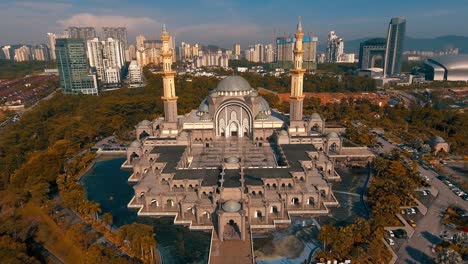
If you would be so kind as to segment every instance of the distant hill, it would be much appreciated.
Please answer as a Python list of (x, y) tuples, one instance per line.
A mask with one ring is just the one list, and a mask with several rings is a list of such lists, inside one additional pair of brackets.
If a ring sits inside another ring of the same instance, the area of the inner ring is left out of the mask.
[[(424, 39), (420, 38), (415, 38), (407, 37), (405, 41), (404, 50), (409, 50), (439, 51), (452, 48), (459, 48), (459, 53), (468, 53), (468, 37), (462, 36), (448, 35), (450, 36), (440, 36), (440, 37)], [(345, 41), (345, 51), (349, 53), (358, 53), (359, 49), (360, 43), (371, 38), (364, 38), (360, 39)], [(319, 50), (323, 52), (326, 48), (326, 44), (320, 44), (318, 47)]]

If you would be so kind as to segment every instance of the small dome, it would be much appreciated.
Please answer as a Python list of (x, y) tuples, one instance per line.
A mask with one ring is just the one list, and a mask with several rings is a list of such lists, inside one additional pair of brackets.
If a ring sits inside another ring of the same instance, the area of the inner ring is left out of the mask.
[(139, 148), (141, 146), (140, 142), (135, 140), (135, 141), (132, 142), (129, 147), (134, 148)]
[(438, 136), (437, 136), (433, 138), (432, 141), (434, 143), (446, 143), (446, 142), (442, 137)]
[(327, 139), (338, 138), (339, 138), (338, 134), (335, 132), (331, 132), (327, 135)]
[(270, 108), (268, 103), (264, 98), (259, 96), (256, 100), (256, 104), (258, 108), (259, 111), (263, 112), (268, 113), (270, 112)]
[(232, 156), (227, 158), (226, 157), (226, 162), (232, 164), (239, 163), (239, 158)]
[(144, 120), (142, 121), (137, 125), (142, 126), (151, 126), (152, 122), (151, 124), (151, 121), (148, 120)]
[(241, 204), (239, 202), (232, 200), (226, 201), (228, 202), (223, 203), (222, 208), (225, 212), (236, 212), (240, 210), (241, 208)]
[(189, 134), (185, 131), (183, 131), (180, 133), (180, 137), (187, 137), (188, 135)]
[(314, 113), (311, 115), (311, 119), (320, 119), (321, 121), (321, 117), (318, 113)]
[(244, 91), (248, 91), (252, 90), (252, 88), (248, 82), (243, 78), (239, 76), (229, 76), (225, 78), (220, 82), (219, 83), (216, 88), (216, 91), (223, 92), (229, 92)]
[(204, 99), (201, 103), (198, 108), (198, 112), (207, 112), (209, 111), (209, 107), (207, 99)]

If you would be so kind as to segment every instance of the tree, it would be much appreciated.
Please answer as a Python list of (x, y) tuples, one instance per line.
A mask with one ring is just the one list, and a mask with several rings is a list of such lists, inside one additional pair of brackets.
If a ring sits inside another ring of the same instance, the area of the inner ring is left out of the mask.
[(446, 248), (438, 254), (436, 261), (439, 264), (457, 264), (462, 263), (462, 259), (459, 253), (450, 248)]
[(152, 227), (148, 225), (136, 223), (121, 226), (118, 231), (118, 236), (120, 243), (128, 246), (133, 254), (145, 260), (150, 260), (154, 255), (157, 245), (153, 231)]
[(105, 213), (104, 213), (102, 218), (103, 222), (107, 224), (109, 227), (110, 230), (113, 220), (112, 214), (108, 212), (107, 212)]

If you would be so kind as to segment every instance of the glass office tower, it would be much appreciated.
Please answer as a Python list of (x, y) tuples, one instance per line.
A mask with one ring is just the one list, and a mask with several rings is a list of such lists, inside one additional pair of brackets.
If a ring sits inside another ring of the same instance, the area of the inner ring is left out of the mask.
[(389, 25), (387, 39), (387, 44), (385, 56), (384, 75), (386, 76), (390, 76), (399, 74), (401, 70), (401, 64), (403, 49), (404, 41), (406, 30), (406, 19), (402, 18), (392, 18)]

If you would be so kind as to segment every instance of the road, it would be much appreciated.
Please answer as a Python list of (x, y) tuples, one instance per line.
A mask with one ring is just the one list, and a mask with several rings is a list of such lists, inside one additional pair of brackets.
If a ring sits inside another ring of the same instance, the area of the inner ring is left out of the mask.
[[(45, 97), (44, 97), (40, 99), (32, 105), (27, 108), (23, 110), (17, 111), (15, 116), (10, 117), (6, 120), (4, 122), (0, 123), (0, 132), (1, 134), (1, 129), (8, 125), (8, 124), (13, 123), (20, 119), (23, 114), (28, 111), (32, 109), (37, 106), (40, 101), (47, 100), (51, 99), (59, 89), (56, 89), (51, 93)], [(14, 119), (16, 119), (13, 117), (17, 117), (19, 118), (15, 121)]]
[[(430, 184), (440, 191), (438, 195), (429, 206), (427, 214), (418, 221), (416, 226), (414, 235), (401, 246), (396, 254), (398, 255), (398, 259), (396, 263), (406, 264), (413, 263), (436, 263), (432, 260), (437, 256), (432, 251), (432, 247), (442, 241), (439, 236), (446, 229), (448, 228), (440, 224), (440, 212), (445, 210), (449, 205), (454, 205), (468, 211), (468, 202), (453, 193), (448, 187), (448, 186), (437, 178), (438, 174), (432, 170), (427, 170), (421, 167), (418, 168), (421, 175), (426, 176), (430, 179)], [(385, 140), (379, 137), (377, 141), (382, 142), (383, 147), (378, 150), (381, 152), (387, 152), (396, 147)]]

